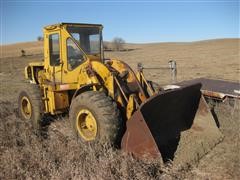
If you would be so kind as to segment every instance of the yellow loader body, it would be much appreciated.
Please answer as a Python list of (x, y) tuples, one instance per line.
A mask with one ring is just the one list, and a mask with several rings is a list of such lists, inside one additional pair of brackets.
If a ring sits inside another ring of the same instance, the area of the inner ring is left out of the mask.
[[(122, 119), (121, 130), (118, 134), (119, 144), (122, 149), (139, 157), (151, 157), (162, 156), (163, 161), (174, 160), (175, 154), (187, 153), (192, 154), (190, 160), (195, 159), (194, 154), (198, 154), (197, 151), (188, 148), (198, 137), (197, 149), (201, 149), (201, 145), (210, 143), (208, 149), (214, 146), (223, 136), (216, 127), (214, 120), (200, 92), (201, 84), (194, 84), (176, 89), (166, 91), (162, 91), (155, 89), (151, 86), (151, 82), (146, 79), (140, 68), (136, 73), (124, 62), (116, 59), (104, 59), (103, 50), (102, 31), (103, 25), (65, 23), (51, 25), (44, 28), (44, 62), (36, 63), (30, 63), (25, 69), (25, 77), (33, 84), (37, 84), (41, 92), (41, 114), (50, 114), (52, 115), (64, 113), (70, 108), (70, 113), (76, 111), (76, 115), (69, 114), (70, 118), (76, 118), (72, 126), (75, 126), (79, 136), (84, 135), (83, 141), (95, 141), (99, 135), (101, 126), (98, 125), (99, 117), (98, 110), (95, 109), (91, 111), (91, 107), (81, 108), (89, 104), (86, 97), (91, 98), (91, 94), (85, 92), (100, 92), (104, 94), (108, 100), (99, 101), (99, 103), (103, 102), (108, 105), (110, 102), (109, 98), (113, 101)], [(84, 98), (85, 105), (77, 105), (81, 102), (81, 98)], [(183, 151), (178, 153), (178, 146), (186, 149)], [(104, 95), (97, 95), (92, 95), (100, 98)], [(23, 106), (20, 101), (20, 108)], [(189, 143), (182, 143), (183, 140), (187, 142)], [(79, 112), (75, 108), (80, 108)], [(179, 159), (178, 155), (175, 159)]]

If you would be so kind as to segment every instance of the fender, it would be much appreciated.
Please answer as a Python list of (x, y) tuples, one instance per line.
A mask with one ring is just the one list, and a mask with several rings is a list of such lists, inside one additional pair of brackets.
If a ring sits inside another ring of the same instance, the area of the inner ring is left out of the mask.
[(76, 90), (73, 95), (72, 99), (73, 99), (79, 95), (80, 94), (87, 91), (92, 91), (94, 85), (95, 86), (99, 84), (88, 84), (86, 85), (85, 85)]

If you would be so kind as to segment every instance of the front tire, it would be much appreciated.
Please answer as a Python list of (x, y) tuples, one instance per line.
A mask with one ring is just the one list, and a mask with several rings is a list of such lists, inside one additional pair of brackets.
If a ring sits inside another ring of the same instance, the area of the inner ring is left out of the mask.
[(35, 84), (27, 84), (24, 86), (24, 90), (21, 90), (19, 94), (18, 101), (18, 109), (19, 117), (23, 120), (27, 122), (31, 122), (31, 123), (33, 127), (36, 131), (40, 131), (42, 122), (43, 113), (42, 109), (43, 105), (41, 94), (41, 92), (39, 86)]
[(108, 97), (102, 92), (89, 91), (83, 93), (79, 95), (74, 99), (72, 101), (70, 108), (69, 116), (71, 124), (75, 134), (79, 137), (81, 144), (93, 143), (97, 142), (98, 143), (106, 143), (115, 144), (119, 135), (121, 127), (121, 119), (119, 111), (115, 102), (109, 97)]

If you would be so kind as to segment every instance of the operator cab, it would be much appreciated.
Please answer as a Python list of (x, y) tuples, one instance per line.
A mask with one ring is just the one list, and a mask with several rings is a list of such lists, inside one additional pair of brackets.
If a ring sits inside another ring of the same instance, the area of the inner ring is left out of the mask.
[(75, 73), (78, 72), (81, 65), (88, 61), (103, 61), (103, 47), (102, 32), (103, 26), (99, 24), (93, 24), (71, 23), (61, 23), (59, 24), (55, 24), (44, 27), (43, 32), (44, 30), (44, 68), (46, 71), (46, 78), (49, 82), (60, 83), (70, 82), (75, 83), (79, 80)]
[(49, 40), (46, 46), (46, 50), (49, 46), (49, 59), (50, 65), (54, 66), (58, 66), (62, 63), (67, 62), (67, 69), (71, 71), (77, 67), (83, 62), (87, 59), (92, 60), (98, 60), (103, 61), (103, 51), (102, 32), (103, 26), (99, 24), (92, 24), (70, 23), (62, 23), (58, 24), (52, 25), (44, 27), (46, 36)]

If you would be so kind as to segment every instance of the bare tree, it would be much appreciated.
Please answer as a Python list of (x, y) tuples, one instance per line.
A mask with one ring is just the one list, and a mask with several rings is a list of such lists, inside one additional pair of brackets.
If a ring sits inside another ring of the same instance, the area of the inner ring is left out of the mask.
[(103, 49), (105, 50), (109, 50), (109, 46), (108, 46), (107, 42), (103, 42)]
[(114, 50), (119, 51), (124, 49), (124, 45), (125, 43), (124, 39), (123, 39), (119, 37), (115, 37), (112, 42), (113, 48)]
[(22, 49), (21, 52), (21, 56), (26, 56), (26, 51)]
[(37, 39), (39, 41), (43, 41), (43, 37), (42, 36), (38, 36)]

